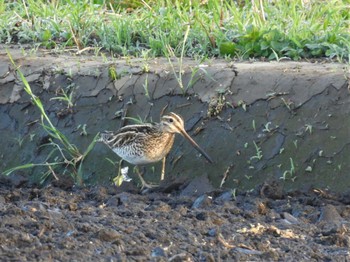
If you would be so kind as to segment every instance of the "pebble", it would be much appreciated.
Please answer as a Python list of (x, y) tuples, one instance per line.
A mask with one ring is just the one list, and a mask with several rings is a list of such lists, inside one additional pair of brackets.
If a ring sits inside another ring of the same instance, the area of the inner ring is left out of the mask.
[(190, 182), (185, 189), (184, 188), (180, 194), (180, 196), (197, 196), (202, 195), (206, 193), (211, 192), (215, 189), (214, 188), (206, 175), (202, 175), (204, 176), (197, 177)]
[(222, 204), (226, 202), (231, 201), (233, 199), (232, 196), (232, 191), (228, 191), (223, 193), (213, 201), (217, 204)]
[(343, 220), (342, 218), (335, 207), (332, 205), (328, 204), (321, 209), (321, 213), (318, 222), (329, 223), (333, 223), (338, 224)]
[(112, 242), (117, 239), (121, 238), (121, 234), (120, 234), (116, 231), (112, 229), (101, 229), (98, 233), (98, 237), (101, 241)]
[(151, 253), (151, 256), (154, 257), (165, 257), (166, 255), (164, 249), (160, 247), (157, 247), (153, 249)]
[(291, 224), (298, 224), (299, 222), (299, 220), (295, 217), (287, 212), (283, 212), (282, 215), (286, 221), (287, 221)]
[(206, 206), (210, 203), (209, 197), (205, 194), (203, 195), (202, 195), (195, 200), (191, 208), (194, 209), (202, 208)]
[(213, 228), (209, 230), (207, 234), (209, 235), (207, 236), (213, 237), (217, 236), (217, 230), (214, 228)]

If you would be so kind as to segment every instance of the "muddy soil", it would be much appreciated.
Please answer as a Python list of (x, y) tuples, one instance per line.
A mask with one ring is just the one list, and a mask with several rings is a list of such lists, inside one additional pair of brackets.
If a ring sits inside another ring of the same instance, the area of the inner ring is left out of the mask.
[(262, 185), (249, 193), (239, 193), (215, 190), (197, 194), (189, 188), (206, 186), (208, 179), (198, 179), (191, 182), (177, 181), (159, 188), (154, 192), (139, 193), (132, 183), (125, 183), (122, 187), (108, 186), (99, 186), (80, 188), (75, 187), (71, 181), (57, 182), (42, 188), (28, 187), (25, 183), (16, 188), (10, 181), (2, 179), (0, 185), (0, 261), (7, 261), (350, 261), (350, 194), (332, 194), (322, 190), (298, 191), (283, 193), (281, 185), (276, 182)]

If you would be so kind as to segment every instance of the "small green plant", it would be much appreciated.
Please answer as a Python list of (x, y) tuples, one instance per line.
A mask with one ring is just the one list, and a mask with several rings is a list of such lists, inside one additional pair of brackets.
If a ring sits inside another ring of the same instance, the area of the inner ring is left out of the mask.
[(149, 73), (150, 71), (150, 67), (149, 63), (145, 62), (142, 64), (142, 72), (145, 73)]
[(180, 88), (181, 89), (183, 94), (186, 94), (187, 90), (188, 89), (184, 87), (183, 82), (182, 76), (183, 74), (183, 61), (186, 44), (187, 39), (190, 31), (190, 26), (189, 23), (186, 27), (186, 30), (184, 36), (181, 52), (181, 54), (179, 58), (177, 58), (178, 66), (178, 73), (176, 73), (176, 70), (174, 65), (171, 59), (172, 57), (176, 57), (176, 56), (173, 49), (170, 45), (166, 45), (166, 49), (165, 56), (166, 56), (171, 67), (174, 75), (175, 76)]
[(74, 89), (74, 84), (72, 84), (67, 87), (67, 90), (71, 90), (67, 92), (62, 88), (57, 92), (57, 95), (59, 96), (51, 98), (50, 101), (53, 100), (57, 100), (62, 101), (67, 103), (67, 108), (71, 109), (74, 105), (73, 101)]
[[(48, 145), (52, 147), (52, 151), (48, 155), (44, 163), (36, 164), (30, 163), (12, 168), (4, 172), (5, 175), (9, 175), (15, 171), (40, 166), (44, 166), (48, 168), (48, 170), (44, 175), (45, 179), (50, 174), (55, 175), (53, 167), (58, 167), (56, 166), (64, 167), (65, 171), (70, 170), (69, 172), (77, 184), (82, 185), (83, 183), (83, 178), (82, 169), (85, 158), (93, 148), (98, 138), (98, 133), (83, 154), (77, 147), (68, 140), (68, 138), (55, 127), (46, 113), (43, 105), (39, 97), (34, 94), (28, 82), (21, 71), (16, 65), (12, 58), (11, 54), (7, 51), (8, 56), (12, 63), (24, 86), (24, 90), (29, 94), (33, 103), (39, 110), (41, 114), (41, 125), (48, 134), (50, 138)], [(58, 150), (61, 160), (57, 160), (57, 155), (53, 162), (49, 162), (50, 157)]]
[(284, 180), (284, 181), (288, 179), (291, 179), (294, 183), (294, 180), (297, 178), (293, 175), (295, 175), (295, 167), (294, 162), (292, 158), (290, 158), (290, 169), (283, 172), (282, 178), (281, 176), (280, 179)]
[(305, 129), (307, 132), (308, 130), (311, 136), (312, 132), (313, 128), (311, 124), (306, 124), (305, 127)]
[(237, 188), (235, 188), (231, 190), (231, 193), (234, 200), (235, 202), (237, 199)]
[(288, 110), (291, 112), (293, 111), (292, 108), (293, 102), (288, 100), (289, 101), (286, 100), (282, 97), (281, 99)]
[(136, 124), (141, 124), (145, 123), (145, 120), (142, 119), (141, 116), (136, 117), (138, 118), (132, 117), (124, 117), (124, 119), (130, 120), (134, 122)]
[(292, 141), (294, 142), (293, 143), (296, 149), (298, 149), (298, 140), (296, 139)]
[[(190, 67), (191, 73), (190, 79), (187, 85), (186, 90), (187, 90), (193, 87), (195, 84), (200, 78), (200, 76), (197, 76), (197, 74), (200, 68), (198, 67), (200, 66), (196, 66), (194, 67)], [(202, 69), (202, 71), (203, 71), (208, 75), (209, 75), (206, 70)]]
[[(203, 56), (212, 57), (221, 54), (226, 57), (244, 59), (263, 57), (269, 60), (280, 60), (286, 58), (294, 60), (326, 57), (340, 61), (349, 61), (350, 38), (348, 33), (349, 9), (347, 0), (319, 1), (281, 0), (269, 1), (244, 1), (234, 2), (226, 0), (217, 1), (163, 0), (149, 2), (145, 1), (92, 1), (88, 0), (74, 1), (62, 1), (24, 0), (22, 1), (0, 1), (0, 12), (2, 16), (0, 35), (0, 42), (4, 44), (34, 43), (38, 46), (59, 51), (67, 47), (77, 49), (77, 55), (91, 49), (97, 54), (101, 48), (113, 55), (141, 57), (146, 54), (152, 57), (164, 55), (168, 46), (172, 48), (177, 57), (183, 52), (186, 56)], [(180, 46), (186, 31), (185, 27), (190, 25), (191, 29), (184, 43)]]
[(20, 148), (21, 148), (24, 141), (24, 137), (19, 135), (17, 138), (14, 138), (18, 144)]
[(225, 95), (223, 93), (219, 93), (217, 97), (212, 98), (209, 104), (207, 113), (208, 117), (217, 116), (220, 114), (225, 107), (225, 106), (229, 105), (226, 101)]
[(116, 68), (114, 68), (116, 67), (112, 65), (108, 67), (108, 73), (111, 80), (114, 81), (120, 79), (121, 77), (117, 72)]
[(311, 166), (307, 166), (305, 169), (305, 171), (311, 173), (313, 169)]
[(241, 101), (238, 101), (238, 106), (243, 108), (244, 111), (247, 111), (247, 105), (243, 100), (239, 100)]
[(257, 145), (255, 141), (253, 141), (254, 147), (255, 145), (256, 155), (253, 156), (249, 159), (251, 160), (258, 159), (256, 160), (261, 160), (263, 156), (261, 148)]
[(76, 131), (80, 130), (81, 128), (81, 132), (79, 134), (82, 136), (87, 136), (88, 134), (86, 129), (87, 125), (88, 124), (79, 124), (76, 129)]
[(149, 100), (150, 98), (148, 86), (148, 74), (146, 75), (145, 84), (144, 82), (143, 86), (145, 93), (145, 95)]
[(272, 122), (269, 122), (265, 124), (264, 127), (263, 132), (270, 133), (271, 131), (270, 127), (271, 123)]

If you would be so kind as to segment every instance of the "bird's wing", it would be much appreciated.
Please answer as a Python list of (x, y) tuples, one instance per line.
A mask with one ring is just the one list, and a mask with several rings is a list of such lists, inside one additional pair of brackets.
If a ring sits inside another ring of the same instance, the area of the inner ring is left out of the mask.
[(115, 132), (105, 132), (101, 134), (105, 143), (109, 145), (112, 148), (120, 147), (124, 147), (128, 146), (136, 141), (144, 139), (144, 138), (148, 136), (146, 135), (155, 131), (155, 126), (152, 124), (143, 124), (141, 125), (130, 125), (123, 127), (117, 131)]

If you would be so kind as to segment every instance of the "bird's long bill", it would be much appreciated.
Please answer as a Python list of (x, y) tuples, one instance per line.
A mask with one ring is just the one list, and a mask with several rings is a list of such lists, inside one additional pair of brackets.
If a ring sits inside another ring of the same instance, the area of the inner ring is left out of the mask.
[(214, 162), (204, 150), (189, 136), (186, 131), (182, 130), (181, 129), (181, 134), (190, 142), (195, 149), (199, 152), (211, 163), (213, 163)]

